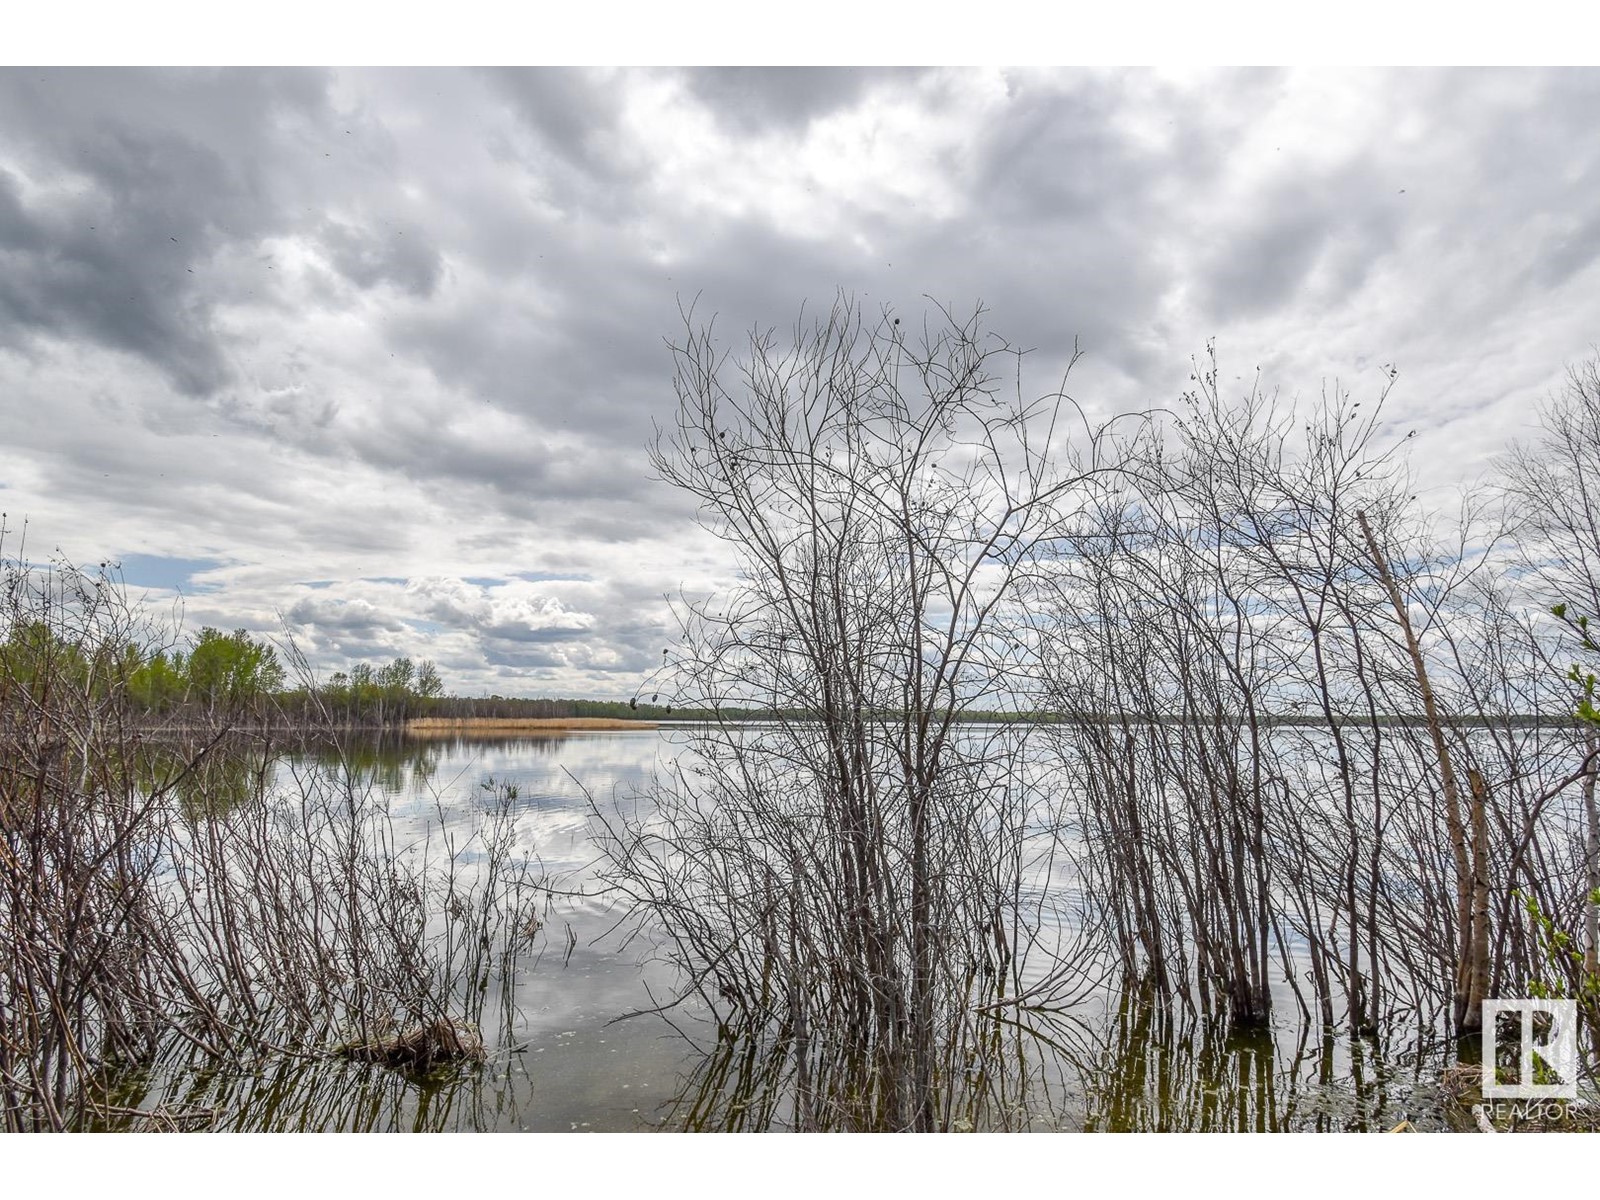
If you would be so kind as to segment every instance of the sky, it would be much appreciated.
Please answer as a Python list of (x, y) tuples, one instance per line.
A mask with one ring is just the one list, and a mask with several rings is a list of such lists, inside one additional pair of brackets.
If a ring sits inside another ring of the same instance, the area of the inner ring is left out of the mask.
[(1287, 401), (1337, 386), (1376, 398), (1390, 363), (1400, 372), (1385, 410), (1396, 437), (1410, 429), (1420, 493), (1441, 502), (1478, 483), (1510, 440), (1532, 434), (1536, 407), (1600, 341), (1600, 71), (1590, 69), (366, 68), (163, 69), (0, 67), (0, 496), (7, 555), (119, 563), (131, 593), (193, 634), (206, 625), (292, 638), (322, 672), (402, 655), (435, 660), (451, 692), (628, 697), (661, 658), (672, 596), (728, 586), (734, 558), (696, 524), (693, 504), (651, 476), (645, 447), (674, 411), (668, 340), (681, 335), (680, 305), (714, 317), (726, 344), (844, 294), (918, 321), (933, 303), (988, 307), (987, 327), (1026, 349), (1025, 386), (1050, 391), (1075, 342), (1084, 351), (1068, 390), (1093, 413), (1174, 404), (1209, 338), (1237, 389), (1260, 377)]

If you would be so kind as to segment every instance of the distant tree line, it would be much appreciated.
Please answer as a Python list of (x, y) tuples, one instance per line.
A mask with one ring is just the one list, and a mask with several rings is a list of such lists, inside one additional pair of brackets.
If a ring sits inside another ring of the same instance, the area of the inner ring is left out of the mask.
[[(315, 689), (315, 699), (324, 713), (342, 723), (385, 725), (399, 723), (428, 713), (443, 691), (442, 680), (435, 664), (430, 659), (417, 662), (403, 655), (380, 667), (361, 661), (346, 671), (334, 672), (326, 683)], [(311, 700), (304, 688), (285, 699), (291, 707)]]
[[(71, 679), (89, 690), (125, 687), (132, 712), (170, 720), (212, 720), (272, 714), (293, 723), (392, 727), (418, 717), (526, 719), (597, 718), (646, 721), (806, 721), (817, 716), (808, 708), (684, 707), (633, 698), (627, 701), (552, 697), (446, 696), (436, 663), (402, 656), (380, 665), (360, 661), (313, 686), (286, 687), (288, 675), (273, 645), (240, 629), (227, 633), (205, 626), (189, 647), (148, 650), (130, 642), (119, 648), (80, 645), (62, 637), (42, 621), (15, 626), (0, 647), (0, 664), (14, 681)], [(1116, 712), (1097, 717), (1040, 710), (968, 710), (952, 714), (953, 720), (971, 724), (1053, 724), (1090, 719), (1119, 724), (1128, 718)], [(1492, 723), (1508, 729), (1577, 720), (1574, 716), (1500, 714)], [(1327, 718), (1319, 714), (1277, 714), (1259, 718), (1262, 725), (1324, 726)], [(1420, 715), (1377, 716), (1379, 725), (1397, 727), (1421, 724)], [(1145, 717), (1157, 724), (1182, 723), (1172, 716)], [(889, 720), (898, 714), (886, 711), (877, 715)]]
[(48, 703), (48, 690), (65, 684), (96, 696), (125, 688), (134, 710), (161, 715), (190, 711), (212, 716), (255, 706), (281, 692), (286, 675), (273, 647), (239, 630), (227, 634), (207, 626), (187, 649), (146, 650), (135, 642), (91, 644), (65, 635), (46, 621), (36, 620), (14, 624), (0, 648), (0, 668), (19, 689), (40, 704)]
[[(276, 749), (257, 719), (280, 720), (285, 675), (303, 675), (294, 654), (248, 636), (208, 629), (181, 645), (130, 601), (106, 569), (82, 571), (59, 557), (42, 567), (10, 555), (0, 513), (0, 1131), (231, 1126), (249, 1118), (231, 1093), (194, 1093), (206, 1080), (339, 1054), (421, 1073), (445, 1057), (477, 1057), (465, 1041), (468, 1027), (509, 1027), (517, 999), (511, 965), (538, 933), (544, 898), (539, 860), (521, 843), (512, 787), (484, 788), (470, 835), (476, 855), (399, 853), (388, 799), (399, 777), (382, 780), (357, 803), (330, 803), (350, 795), (377, 738), (330, 736), (293, 771), (275, 771)], [(159, 1094), (181, 1086), (186, 1113), (170, 1121)], [(388, 682), (417, 689), (422, 672), (389, 672)], [(395, 1053), (391, 1031), (421, 1029), (444, 1034), (403, 1039)]]
[(289, 673), (273, 644), (240, 628), (229, 633), (207, 626), (186, 646), (142, 646), (139, 641), (89, 644), (41, 620), (14, 623), (0, 645), (0, 670), (39, 705), (49, 702), (45, 692), (66, 682), (90, 695), (123, 695), (129, 714), (173, 724), (273, 718), (293, 724), (390, 727), (420, 716), (528, 718), (601, 717), (647, 721), (675, 717), (690, 719), (709, 713), (673, 712), (671, 705), (569, 698), (465, 697), (444, 695), (443, 679), (434, 661), (401, 656), (382, 664), (358, 662), (318, 683), (289, 684)]

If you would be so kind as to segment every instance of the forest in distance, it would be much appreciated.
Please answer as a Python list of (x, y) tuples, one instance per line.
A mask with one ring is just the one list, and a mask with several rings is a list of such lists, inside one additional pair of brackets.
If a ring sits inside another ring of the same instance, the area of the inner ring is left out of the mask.
[[(187, 641), (129, 600), (112, 567), (36, 566), (0, 543), (0, 1125), (8, 1130), (215, 1126), (217, 1110), (128, 1103), (127, 1079), (294, 1061), (360, 1063), (426, 1086), (514, 1052), (518, 981), (561, 955), (530, 958), (573, 897), (614, 909), (617, 938), (638, 938), (671, 973), (671, 994), (641, 996), (636, 1010), (704, 1029), (680, 1128), (939, 1131), (1010, 1128), (1081, 1011), (1115, 1012), (1144, 1028), (1197, 1021), (1239, 1037), (1292, 1026), (1429, 1071), (1469, 1128), (1513, 1128), (1483, 1094), (1517, 1064), (1482, 1057), (1485, 1001), (1520, 996), (1573, 1002), (1575, 1093), (1593, 1099), (1600, 1060), (1600, 717), (1595, 703), (1600, 602), (1600, 363), (1577, 364), (1529, 440), (1507, 448), (1495, 479), (1449, 510), (1419, 500), (1407, 471), (1409, 432), (1388, 428), (1381, 394), (1289, 401), (1258, 381), (1230, 395), (1211, 346), (1171, 409), (1094, 419), (1061, 387), (1026, 400), (1021, 356), (972, 313), (938, 310), (915, 330), (841, 296), (831, 308), (726, 353), (690, 312), (673, 348), (675, 413), (650, 450), (657, 476), (690, 497), (739, 570), (726, 590), (675, 601), (661, 659), (620, 701), (449, 696), (437, 665), (404, 657), (320, 676), (288, 635), (206, 629)], [(579, 887), (542, 870), (516, 789), (488, 779), (469, 839), (417, 854), (347, 754), (327, 753), (305, 772), (268, 769), (303, 734), (339, 739), (423, 718), (529, 720), (575, 717), (680, 723), (682, 753), (661, 761), (629, 805), (588, 797), (597, 872)], [(225, 738), (251, 743), (260, 759), (208, 802), (205, 783)], [(1592, 1129), (1592, 1104), (1543, 1112), (1542, 1128)], [(1122, 1081), (1138, 1095), (1162, 1087), (1154, 1063)]]
[[(0, 661), (12, 678), (28, 679), (59, 670), (83, 684), (98, 676), (101, 688), (124, 691), (129, 717), (153, 732), (206, 727), (220, 720), (239, 728), (318, 731), (331, 722), (349, 728), (399, 729), (417, 718), (519, 722), (570, 718), (652, 722), (666, 721), (795, 722), (816, 718), (816, 710), (798, 705), (780, 709), (733, 705), (676, 709), (658, 698), (619, 700), (587, 698), (447, 695), (435, 663), (401, 656), (386, 663), (357, 662), (329, 674), (325, 682), (309, 679), (290, 684), (272, 638), (240, 629), (227, 633), (205, 626), (185, 647), (126, 645), (113, 671), (103, 660), (105, 647), (86, 657), (84, 648), (42, 620), (13, 624), (0, 648)], [(1125, 723), (1131, 720), (1162, 724), (1215, 718), (1161, 713), (1065, 713), (1057, 711), (948, 708), (939, 714), (956, 723), (993, 724)], [(1463, 727), (1492, 724), (1515, 728), (1547, 724), (1583, 724), (1584, 715), (1573, 711), (1457, 714), (1453, 722)], [(1297, 704), (1294, 711), (1259, 714), (1262, 726), (1336, 724), (1347, 718), (1306, 712)], [(1387, 713), (1361, 719), (1387, 726), (1425, 725), (1425, 714)], [(107, 563), (93, 577), (94, 587), (124, 590), (116, 563)], [(891, 711), (875, 714), (880, 719), (905, 715)]]

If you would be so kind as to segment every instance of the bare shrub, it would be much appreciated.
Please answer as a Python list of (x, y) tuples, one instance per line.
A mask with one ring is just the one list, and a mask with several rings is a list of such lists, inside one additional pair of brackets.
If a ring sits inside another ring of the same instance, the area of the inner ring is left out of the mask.
[[(1083, 984), (1070, 953), (1072, 900), (1050, 889), (1055, 850), (1053, 796), (1031, 765), (1025, 727), (963, 728), (963, 712), (1015, 705), (1033, 631), (1019, 602), (1033, 583), (1037, 554), (1102, 483), (1097, 437), (1063, 392), (1028, 401), (1019, 393), (1017, 353), (969, 319), (940, 313), (916, 336), (843, 300), (784, 344), (757, 333), (736, 365), (723, 359), (710, 328), (693, 326), (676, 350), (678, 415), (653, 452), (661, 477), (699, 500), (704, 524), (736, 552), (739, 580), (714, 598), (679, 605), (680, 635), (660, 685), (676, 704), (717, 714), (690, 736), (691, 750), (634, 815), (599, 813), (610, 878), (664, 934), (684, 979), (677, 1001), (698, 996), (727, 1028), (766, 1038), (800, 1128), (944, 1128), (961, 1115), (991, 1032)], [(763, 712), (767, 723), (749, 727), (720, 715), (732, 709)]]
[[(447, 1023), (468, 1038), (490, 1002), (513, 1005), (511, 955), (536, 925), (533, 868), (515, 833), (515, 789), (493, 788), (472, 839), (431, 852), (401, 843), (386, 804), (341, 763), (276, 785), (274, 747), (264, 733), (217, 727), (183, 744), (146, 737), (127, 698), (128, 678), (159, 633), (141, 622), (107, 572), (86, 573), (60, 561), (43, 570), (7, 557), (0, 568), (0, 1037), (0, 1125), (9, 1130), (78, 1128), (141, 1115), (129, 1094), (129, 1080), (253, 1069), (271, 1057), (312, 1060), (353, 1039), (369, 1042), (409, 1028)], [(205, 1123), (227, 1116), (205, 1109)]]

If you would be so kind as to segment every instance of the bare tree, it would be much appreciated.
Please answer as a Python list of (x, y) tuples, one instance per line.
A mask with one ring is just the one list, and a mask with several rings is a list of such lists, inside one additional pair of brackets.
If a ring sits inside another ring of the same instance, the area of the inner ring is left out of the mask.
[(888, 312), (870, 317), (843, 298), (784, 345), (771, 333), (754, 335), (737, 363), (718, 352), (714, 331), (686, 314), (687, 338), (675, 348), (678, 419), (656, 442), (653, 460), (663, 479), (698, 499), (704, 524), (735, 551), (739, 580), (714, 598), (680, 604), (680, 641), (661, 686), (680, 704), (714, 711), (760, 709), (769, 722), (758, 729), (715, 718), (692, 738), (693, 755), (654, 790), (651, 811), (635, 821), (605, 815), (612, 877), (667, 934), (685, 978), (679, 1001), (694, 993), (729, 1020), (779, 1039), (800, 1127), (938, 1128), (962, 1118), (963, 1083), (998, 1070), (985, 1038), (1031, 1003), (1059, 994), (1075, 977), (1063, 966), (1042, 969), (1032, 950), (1063, 953), (1065, 928), (1044, 885), (1054, 857), (1047, 792), (1029, 770), (1023, 726), (962, 727), (963, 712), (1015, 708), (1027, 689), (1034, 628), (1023, 601), (1036, 580), (1037, 560), (1106, 477), (1100, 439), (1061, 389), (1034, 401), (1021, 395), (1018, 352), (983, 332), (981, 310), (963, 319), (941, 310), (913, 336)]
[(130, 1105), (129, 1082), (160, 1077), (189, 1100), (234, 1068), (323, 1061), (336, 1054), (424, 1070), (438, 1057), (475, 1053), (473, 1026), (492, 1000), (513, 1006), (511, 955), (537, 933), (533, 865), (517, 844), (514, 791), (496, 790), (477, 828), (427, 854), (413, 853), (399, 836), (384, 799), (342, 761), (281, 779), (272, 742), (220, 725), (179, 742), (147, 737), (129, 700), (129, 676), (162, 635), (129, 606), (112, 575), (0, 557), (0, 1130), (73, 1129), (111, 1123), (226, 1124), (241, 1114), (210, 1106)]
[[(1593, 641), (1588, 625), (1600, 617), (1600, 355), (1569, 368), (1564, 388), (1540, 408), (1540, 432), (1532, 441), (1513, 444), (1503, 461), (1501, 475), (1520, 558), (1522, 589), (1536, 604), (1564, 618), (1546, 626), (1554, 636), (1543, 640), (1547, 677), (1571, 679), (1570, 705), (1591, 712)], [(1600, 766), (1599, 747), (1592, 726), (1577, 753), (1582, 761), (1582, 885), (1576, 895), (1544, 896), (1540, 912), (1568, 936), (1581, 938), (1582, 959), (1557, 955), (1549, 965), (1565, 976), (1564, 987), (1582, 994), (1586, 981), (1600, 979), (1600, 809), (1595, 802), (1595, 775)], [(1600, 1016), (1591, 1015), (1595, 1044), (1600, 1047)]]

